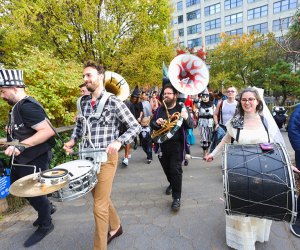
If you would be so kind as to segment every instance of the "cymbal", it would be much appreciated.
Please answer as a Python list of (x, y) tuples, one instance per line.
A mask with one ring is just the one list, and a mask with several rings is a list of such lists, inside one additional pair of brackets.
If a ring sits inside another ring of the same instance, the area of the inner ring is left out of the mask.
[(28, 175), (19, 179), (16, 181), (11, 185), (9, 190), (12, 195), (20, 197), (33, 197), (37, 196), (46, 195), (50, 193), (52, 193), (60, 189), (65, 186), (68, 182), (69, 181), (62, 182), (58, 184), (54, 185), (50, 185), (38, 182), (38, 177), (39, 173), (33, 173), (35, 174)]
[(30, 145), (22, 143), (18, 141), (9, 141), (11, 142), (4, 141), (0, 141), (0, 145), (4, 145), (15, 146), (22, 146), (26, 148), (31, 146)]

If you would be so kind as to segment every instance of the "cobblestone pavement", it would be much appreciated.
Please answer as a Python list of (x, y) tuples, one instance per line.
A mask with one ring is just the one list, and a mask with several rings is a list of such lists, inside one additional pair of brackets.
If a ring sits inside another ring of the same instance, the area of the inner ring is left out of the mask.
[[(112, 198), (121, 218), (124, 234), (112, 241), (108, 250), (144, 250), (148, 249), (163, 250), (179, 250), (210, 249), (214, 250), (229, 249), (226, 245), (225, 234), (225, 224), (221, 162), (221, 155), (209, 164), (199, 159), (191, 159), (188, 166), (183, 166), (183, 183), (182, 204), (179, 212), (175, 213), (170, 211), (171, 197), (164, 194), (167, 183), (157, 157), (156, 156), (151, 164), (146, 164), (146, 156), (140, 147), (136, 150), (132, 150), (132, 157), (127, 168), (119, 166), (114, 182)], [(94, 221), (93, 217), (91, 193), (81, 198), (69, 202), (57, 203), (57, 211), (53, 216), (55, 230), (39, 243), (29, 249), (89, 250), (93, 248)], [(6, 217), (0, 221), (0, 249), (16, 250), (23, 249), (22, 244), (34, 230), (32, 223), (36, 218), (36, 214), (31, 207), (27, 206), (20, 212)], [(285, 222), (273, 222), (269, 243), (256, 243), (256, 249), (262, 249), (266, 250), (283, 249), (289, 250), (300, 249), (300, 239), (293, 236), (289, 230), (289, 224)], [(199, 156), (203, 153), (198, 144), (192, 147), (192, 155)], [(124, 152), (120, 151), (120, 162)], [(288, 151), (292, 152), (289, 143)], [(286, 140), (286, 132), (283, 132)]]

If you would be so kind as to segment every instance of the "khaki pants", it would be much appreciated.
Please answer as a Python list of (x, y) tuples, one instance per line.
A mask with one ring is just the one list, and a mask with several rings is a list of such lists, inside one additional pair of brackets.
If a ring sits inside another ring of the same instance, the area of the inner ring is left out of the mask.
[(119, 227), (120, 223), (120, 219), (111, 201), (110, 197), (112, 189), (112, 185), (114, 177), (116, 172), (118, 160), (118, 153), (114, 154), (109, 154), (107, 162), (102, 163), (100, 171), (98, 175), (98, 183), (92, 191), (93, 196), (94, 200), (94, 207), (93, 209), (95, 221), (95, 229), (94, 246), (94, 250), (107, 250), (107, 238), (109, 226), (111, 230), (115, 230)]

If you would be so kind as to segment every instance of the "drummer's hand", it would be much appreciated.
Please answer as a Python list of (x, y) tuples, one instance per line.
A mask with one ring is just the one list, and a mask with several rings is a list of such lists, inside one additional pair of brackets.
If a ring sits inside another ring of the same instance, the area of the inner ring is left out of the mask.
[(300, 170), (296, 167), (293, 165), (291, 165), (291, 167), (293, 171), (293, 172), (298, 173), (300, 173)]
[(12, 156), (14, 154), (16, 156), (20, 155), (21, 152), (15, 147), (14, 146), (10, 146), (4, 151), (5, 155), (10, 156)]
[(209, 154), (205, 156), (204, 155), (203, 160), (204, 160), (208, 162), (212, 161), (213, 159), (213, 158), (212, 154)]
[(116, 141), (113, 142), (109, 144), (107, 148), (106, 149), (106, 153), (111, 154), (113, 154), (118, 152), (122, 144), (120, 143), (122, 142), (120, 142), (116, 140)]
[(74, 139), (71, 139), (70, 141), (64, 144), (63, 148), (66, 152), (67, 153), (71, 153), (73, 152), (73, 148), (75, 144), (75, 143)]

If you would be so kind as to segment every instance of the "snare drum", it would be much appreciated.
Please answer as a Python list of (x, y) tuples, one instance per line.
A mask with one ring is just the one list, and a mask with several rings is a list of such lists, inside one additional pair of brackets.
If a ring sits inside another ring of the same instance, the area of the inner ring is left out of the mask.
[(279, 144), (273, 144), (273, 150), (267, 151), (263, 151), (259, 144), (238, 145), (226, 144), (223, 154), (223, 178), (225, 202), (225, 210), (228, 215), (242, 215), (251, 216), (273, 220), (293, 222), (297, 216), (296, 207), (296, 202), (295, 183), (293, 174), (290, 165), (291, 165), (285, 148)]
[(72, 200), (80, 197), (86, 194), (94, 188), (97, 183), (97, 171), (94, 167), (93, 162), (86, 160), (75, 160), (57, 166), (52, 170), (60, 169), (64, 169), (68, 171), (69, 183), (61, 189), (52, 193), (52, 199), (56, 201), (60, 201)]

